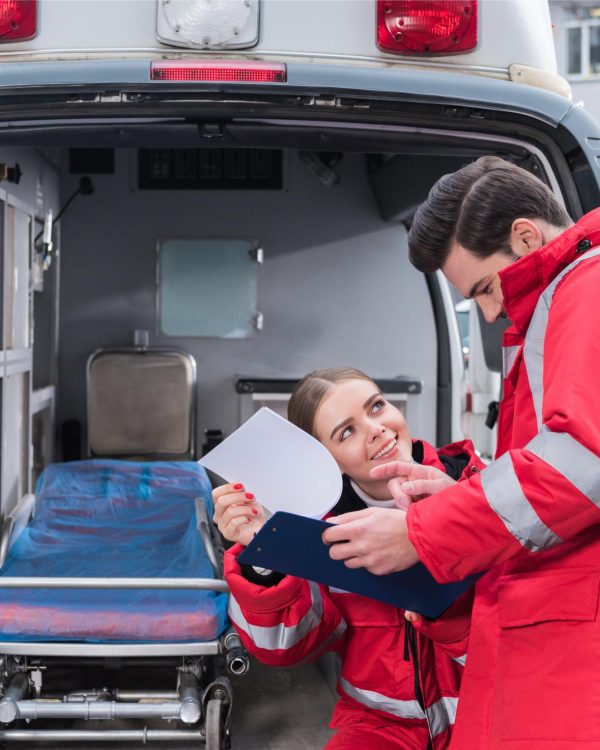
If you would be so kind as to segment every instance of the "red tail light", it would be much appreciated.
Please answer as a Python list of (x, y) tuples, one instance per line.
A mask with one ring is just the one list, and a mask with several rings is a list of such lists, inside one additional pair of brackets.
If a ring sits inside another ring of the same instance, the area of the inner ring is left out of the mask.
[(285, 64), (252, 62), (228, 61), (187, 60), (183, 61), (170, 61), (152, 62), (151, 67), (151, 80), (192, 81), (267, 82), (285, 82), (287, 78)]
[(377, 44), (380, 49), (401, 54), (414, 56), (436, 54), (449, 54), (473, 50), (477, 44), (477, 0), (377, 0)]
[(37, 32), (36, 0), (0, 0), (0, 43), (5, 42), (14, 42), (29, 39), (35, 36)]

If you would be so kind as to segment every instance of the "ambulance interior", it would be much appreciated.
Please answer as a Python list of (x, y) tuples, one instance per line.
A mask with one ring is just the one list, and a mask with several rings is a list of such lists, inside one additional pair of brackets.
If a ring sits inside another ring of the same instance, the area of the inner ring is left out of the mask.
[[(135, 119), (29, 122), (0, 132), (2, 276), (1, 502), (8, 560), (29, 520), (22, 498), (36, 494), (36, 482), (49, 466), (88, 460), (185, 461), (196, 459), (263, 405), (284, 414), (291, 387), (306, 371), (345, 364), (365, 370), (406, 414), (414, 434), (438, 445), (463, 436), (469, 425), (465, 415), (465, 368), (451, 291), (437, 275), (421, 275), (409, 264), (406, 237), (412, 214), (437, 178), (488, 152), (511, 159), (560, 187), (539, 149), (512, 138), (478, 132), (422, 132), (413, 125), (421, 115), (408, 109), (396, 128), (364, 123), (189, 116), (168, 111)], [(0, 741), (8, 747), (32, 740), (39, 747), (117, 742), (123, 747), (152, 740), (184, 747), (226, 747), (251, 749), (268, 746), (303, 748), (322, 746), (334, 696), (331, 677), (336, 667), (327, 660), (293, 670), (268, 670), (253, 661), (247, 675), (241, 651), (228, 656), (226, 622), (206, 637), (182, 637), (196, 648), (145, 648), (128, 640), (82, 643), (75, 635), (49, 646), (42, 632), (36, 639), (1, 636)], [(152, 380), (166, 357), (174, 357), (182, 379)], [(497, 398), (498, 374), (487, 368), (486, 397)], [(205, 507), (196, 517), (197, 527), (207, 529)], [(239, 656), (238, 671), (226, 669), (225, 660)], [(223, 595), (217, 562), (215, 599)], [(142, 707), (119, 714), (119, 702)], [(131, 726), (137, 710), (143, 727)], [(219, 556), (219, 538), (209, 540)], [(54, 706), (75, 706), (62, 714)], [(57, 575), (39, 568), (36, 575)]]

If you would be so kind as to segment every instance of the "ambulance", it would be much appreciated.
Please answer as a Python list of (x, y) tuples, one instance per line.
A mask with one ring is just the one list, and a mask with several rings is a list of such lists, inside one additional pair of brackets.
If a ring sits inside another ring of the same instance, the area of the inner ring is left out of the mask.
[[(575, 221), (600, 202), (600, 126), (571, 99), (568, 83), (556, 72), (553, 32), (547, 1), (517, 0), (0, 0), (0, 288), (1, 292), (0, 511), (7, 524), (48, 465), (104, 457), (198, 458), (264, 405), (283, 415), (293, 384), (311, 369), (344, 364), (365, 370), (406, 414), (414, 434), (438, 445), (470, 435), (483, 456), (493, 456), (494, 436), (488, 409), (500, 396), (499, 332), (471, 313), (461, 338), (457, 318), (466, 307), (439, 273), (422, 275), (408, 263), (407, 234), (414, 212), (438, 178), (484, 155), (498, 155), (534, 173), (550, 187)], [(273, 674), (256, 665), (239, 685), (234, 711), (218, 718), (217, 746), (315, 748), (324, 744), (333, 697), (323, 664)], [(5, 723), (0, 703), (0, 740), (10, 747), (22, 742), (58, 747), (75, 739), (50, 721)], [(5, 693), (15, 669), (29, 659), (28, 684), (43, 677), (42, 664), (0, 647), (6, 669), (0, 681)], [(182, 381), (152, 385), (169, 352), (178, 360)], [(121, 356), (132, 357), (131, 381), (112, 368)], [(98, 738), (87, 725), (73, 730), (92, 743)], [(148, 726), (126, 740), (147, 741)]]

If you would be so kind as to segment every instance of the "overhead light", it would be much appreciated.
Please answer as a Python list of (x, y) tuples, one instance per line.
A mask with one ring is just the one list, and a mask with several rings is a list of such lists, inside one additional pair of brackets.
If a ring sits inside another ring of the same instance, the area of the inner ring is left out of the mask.
[(257, 45), (259, 34), (259, 0), (157, 0), (157, 38), (163, 43), (176, 46), (205, 49), (249, 48)]
[(340, 176), (334, 169), (341, 159), (342, 155), (336, 152), (323, 152), (299, 151), (298, 155), (300, 159), (311, 173), (325, 186), (331, 188), (336, 186), (340, 180)]

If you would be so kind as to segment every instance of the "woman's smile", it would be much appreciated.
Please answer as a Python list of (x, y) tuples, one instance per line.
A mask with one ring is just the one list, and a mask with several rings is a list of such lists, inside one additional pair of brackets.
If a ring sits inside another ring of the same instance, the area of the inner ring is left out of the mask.
[(377, 453), (372, 456), (370, 460), (375, 461), (385, 457), (390, 458), (394, 456), (398, 452), (397, 445), (398, 444), (397, 435), (395, 435), (391, 440), (387, 441), (381, 449)]

